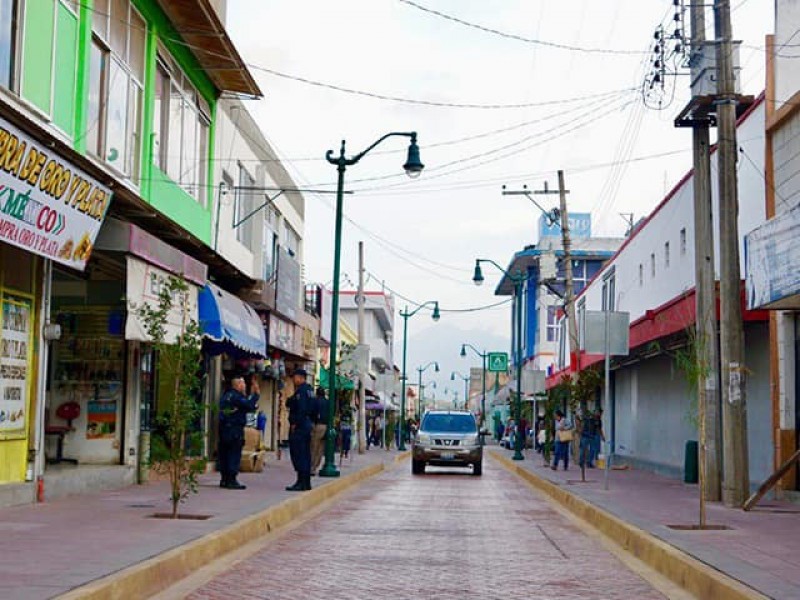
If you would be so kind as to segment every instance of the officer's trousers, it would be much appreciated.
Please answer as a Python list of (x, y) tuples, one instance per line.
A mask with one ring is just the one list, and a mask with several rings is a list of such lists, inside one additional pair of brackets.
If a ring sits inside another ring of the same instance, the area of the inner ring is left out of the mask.
[(299, 476), (310, 476), (311, 472), (311, 428), (296, 428), (289, 434), (289, 443), (290, 455), (293, 467)]
[(219, 440), (218, 451), (218, 459), (221, 478), (224, 483), (235, 481), (239, 472), (244, 442), (243, 438), (224, 438)]

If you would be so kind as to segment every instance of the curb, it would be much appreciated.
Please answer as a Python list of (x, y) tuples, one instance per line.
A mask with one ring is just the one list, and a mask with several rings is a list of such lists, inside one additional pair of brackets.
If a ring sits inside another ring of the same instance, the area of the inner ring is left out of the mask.
[(628, 523), (578, 496), (516, 464), (511, 460), (495, 451), (490, 451), (491, 456), (509, 471), (515, 474), (539, 491), (545, 494), (628, 552), (697, 598), (736, 600), (760, 600), (768, 597), (645, 531)]
[(297, 497), (291, 498), (232, 524), (222, 529), (205, 535), (199, 538), (58, 596), (58, 600), (106, 600), (148, 598), (161, 592), (210, 563), (256, 539), (285, 526), (311, 509), (359, 484), (407, 458), (411, 453), (406, 452), (393, 458), (392, 462), (375, 464), (316, 488)]

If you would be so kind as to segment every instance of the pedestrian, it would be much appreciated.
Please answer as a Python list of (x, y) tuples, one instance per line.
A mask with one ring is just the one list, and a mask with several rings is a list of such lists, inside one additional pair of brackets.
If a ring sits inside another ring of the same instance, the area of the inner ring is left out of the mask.
[(568, 470), (569, 458), (569, 447), (573, 437), (572, 426), (560, 409), (555, 411), (555, 457), (554, 462), (551, 468), (556, 471), (559, 463), (563, 458), (564, 466), (564, 471)]
[(343, 458), (349, 458), (352, 436), (352, 414), (349, 407), (344, 407), (341, 412), (339, 432), (341, 439), (340, 451)]
[(253, 379), (250, 396), (246, 395), (247, 387), (244, 376), (236, 375), (231, 379), (229, 389), (224, 392), (219, 402), (219, 423), (218, 464), (221, 477), (220, 488), (242, 490), (247, 487), (237, 481), (245, 438), (244, 431), (248, 413), (257, 410), (260, 390), (257, 380)]
[(579, 451), (579, 465), (582, 467), (594, 468), (593, 459), (592, 455), (597, 422), (594, 414), (587, 414), (582, 417), (581, 422), (582, 424), (581, 429)]
[(598, 408), (594, 415), (595, 427), (595, 433), (592, 440), (591, 453), (591, 461), (592, 468), (601, 451), (601, 443), (606, 440), (603, 428), (603, 408)]
[(373, 444), (382, 448), (384, 447), (383, 438), (383, 421), (380, 415), (376, 415), (374, 422), (374, 437)]
[(312, 432), (311, 444), (312, 464), (311, 472), (312, 476), (317, 472), (320, 467), (325, 448), (325, 441), (328, 428), (330, 405), (324, 388), (318, 387), (316, 391), (314, 411), (313, 419), (315, 423)]
[(311, 440), (313, 425), (313, 418), (318, 409), (313, 389), (307, 382), (307, 372), (301, 368), (297, 368), (293, 374), (295, 392), (287, 401), (287, 408), (289, 412), (289, 444), (291, 461), (297, 474), (297, 480), (294, 485), (286, 487), (286, 491), (306, 491), (311, 489), (310, 477), (311, 473)]

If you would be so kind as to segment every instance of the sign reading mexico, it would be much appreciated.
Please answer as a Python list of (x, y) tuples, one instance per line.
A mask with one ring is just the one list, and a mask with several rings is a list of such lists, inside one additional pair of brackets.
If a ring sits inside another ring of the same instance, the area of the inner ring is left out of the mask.
[(35, 142), (4, 120), (0, 118), (0, 240), (82, 271), (88, 262), (95, 240), (106, 214), (111, 198), (110, 190), (89, 177), (81, 170), (66, 162), (46, 147)]

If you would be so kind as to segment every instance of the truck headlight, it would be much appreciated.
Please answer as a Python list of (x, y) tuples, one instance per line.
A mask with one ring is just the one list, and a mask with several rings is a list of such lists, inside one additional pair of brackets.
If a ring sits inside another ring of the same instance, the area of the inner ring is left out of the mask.
[(428, 434), (421, 433), (417, 435), (417, 443), (418, 443), (422, 445), (430, 445), (431, 443), (431, 436)]

